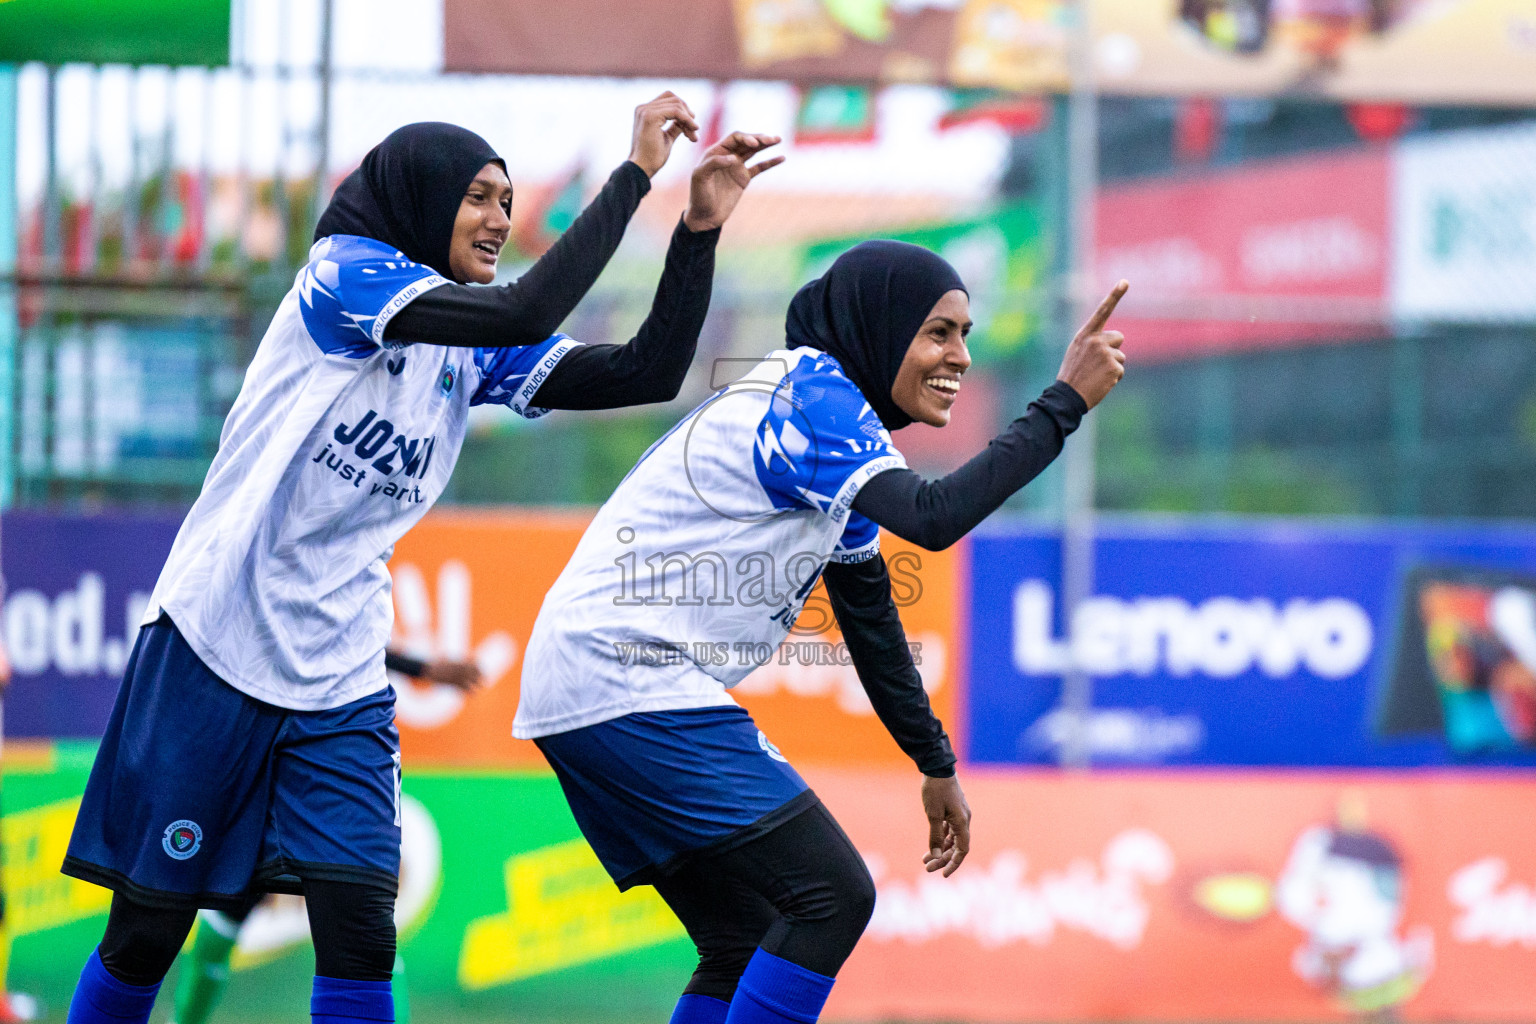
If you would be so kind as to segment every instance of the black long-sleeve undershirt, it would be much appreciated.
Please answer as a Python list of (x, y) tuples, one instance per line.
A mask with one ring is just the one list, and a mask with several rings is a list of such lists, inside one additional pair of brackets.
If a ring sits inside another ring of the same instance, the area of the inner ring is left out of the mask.
[(401, 653), (392, 648), (387, 648), (385, 654), (385, 666), (387, 670), (399, 673), (408, 677), (420, 679), (425, 677), (427, 662)]
[(554, 334), (598, 278), (621, 241), (630, 219), (650, 187), (650, 179), (639, 166), (628, 160), (614, 171), (601, 191), (557, 242), (517, 281), (494, 288), (447, 283), (417, 297), (397, 313), (386, 326), (384, 336), (387, 341), (470, 347), (510, 347), (537, 344)]
[(676, 397), (690, 367), (710, 304), (716, 246), (721, 230), (692, 232), (680, 221), (673, 234), (650, 312), (633, 339), (625, 345), (584, 345), (567, 352), (532, 398), (531, 404), (544, 409), (594, 410), (668, 401)]
[(823, 573), (826, 589), (856, 672), (879, 719), (898, 744), (924, 774), (936, 777), (952, 777), (957, 759), (941, 722), (932, 710), (910, 650), (892, 595), (887, 567), (882, 555), (856, 563), (829, 563)]
[(927, 481), (909, 469), (895, 469), (876, 475), (865, 484), (852, 503), (855, 510), (896, 535), (929, 550), (939, 551), (952, 545), (1003, 504), (1005, 500), (1045, 469), (1062, 450), (1066, 437), (1077, 428), (1087, 410), (1086, 402), (1069, 384), (1057, 380), (979, 454), (957, 470), (936, 481)]

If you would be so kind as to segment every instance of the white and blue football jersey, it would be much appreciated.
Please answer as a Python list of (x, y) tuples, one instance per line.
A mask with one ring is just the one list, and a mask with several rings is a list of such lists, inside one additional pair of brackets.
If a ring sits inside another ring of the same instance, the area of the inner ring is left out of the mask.
[(383, 342), (388, 321), (415, 298), (447, 281), (372, 238), (337, 235), (316, 242), (257, 350), (225, 426), (203, 489), (183, 524), (148, 605), (146, 624), (167, 612), (195, 652), (218, 676), (254, 698), (289, 709), (310, 710), (337, 707), (385, 686), (384, 652), (394, 620), (387, 563), (395, 543), (441, 495), (460, 449), (470, 406), (493, 401), (531, 418), (543, 414), (530, 401), (550, 371), (577, 343), (560, 334), (531, 347), (483, 349)]
[(712, 395), (652, 447), (601, 508), (542, 606), (526, 650), (514, 736), (534, 738), (592, 725), (627, 714), (734, 704), (727, 691), (773, 654), (789, 632), (828, 560), (858, 561), (878, 554), (878, 527), (851, 507), (860, 488), (875, 475), (906, 464), (874, 412), (834, 358), (811, 348), (773, 352), (742, 379)]

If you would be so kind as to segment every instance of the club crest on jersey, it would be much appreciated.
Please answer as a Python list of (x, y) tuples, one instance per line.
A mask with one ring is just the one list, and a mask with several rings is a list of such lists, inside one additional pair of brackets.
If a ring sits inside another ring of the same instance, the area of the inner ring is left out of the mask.
[(787, 759), (781, 752), (777, 746), (770, 741), (762, 730), (758, 730), (758, 745), (770, 758), (784, 763), (788, 763)]
[(189, 859), (199, 851), (203, 836), (200, 826), (194, 820), (182, 819), (173, 822), (165, 828), (162, 838), (162, 847), (167, 855), (178, 861)]
[(440, 380), (440, 390), (445, 397), (451, 394), (455, 385), (457, 375), (454, 367), (450, 366), (445, 368)]

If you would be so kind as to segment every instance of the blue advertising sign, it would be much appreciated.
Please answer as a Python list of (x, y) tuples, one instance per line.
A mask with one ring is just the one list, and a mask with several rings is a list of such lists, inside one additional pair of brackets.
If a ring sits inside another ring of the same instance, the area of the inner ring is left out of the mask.
[[(1292, 522), (1194, 523), (1188, 521), (1108, 520), (1098, 535), (1095, 594), (1065, 623), (1060, 603), (1060, 536), (1054, 531), (1015, 527), (975, 535), (971, 555), (967, 745), (971, 760), (994, 763), (1055, 763), (1065, 742), (1083, 728), (1094, 763), (1125, 765), (1361, 766), (1536, 765), (1536, 529), (1407, 525), (1303, 525)], [(1060, 707), (1062, 673), (1076, 669), (1093, 677), (1093, 709), (1083, 721)]]
[(75, 516), (12, 510), (0, 518), (0, 566), (6, 585), (0, 628), (12, 666), (12, 683), (4, 698), (4, 731), (7, 737), (98, 737), (103, 731), (137, 632), (140, 617), (181, 522), (181, 517)]

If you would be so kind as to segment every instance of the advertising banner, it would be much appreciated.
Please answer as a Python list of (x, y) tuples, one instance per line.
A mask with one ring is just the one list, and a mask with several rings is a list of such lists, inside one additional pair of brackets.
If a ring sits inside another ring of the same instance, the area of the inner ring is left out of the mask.
[(1527, 0), (1096, 0), (1094, 25), (1100, 86), (1107, 91), (1155, 95), (1309, 95), (1350, 100), (1387, 100), (1413, 103), (1530, 105), (1536, 97), (1536, 19)]
[(1536, 192), (1536, 127), (1517, 126), (1410, 138), (1395, 147), (1392, 166), (1393, 217), (1395, 232), (1391, 294), (1393, 314), (1404, 320), (1536, 322)]
[[(544, 597), (574, 551), (588, 520), (587, 512), (439, 512), (432, 513), (400, 542), (390, 563), (395, 607), (394, 646), (418, 658), (471, 660), (480, 668), (485, 686), (470, 696), (453, 687), (393, 677), (404, 761), (410, 766), (545, 767), (533, 744), (509, 735), (518, 700), (521, 656)], [(12, 511), (4, 516), (0, 563), (8, 589), (0, 613), (0, 632), (11, 658), (15, 680), (4, 701), (6, 737), (97, 738), (105, 726), (147, 601), (180, 524), (180, 517), (78, 516)], [(858, 765), (907, 763), (872, 712), (835, 624), (823, 587), (811, 594), (790, 641), (733, 691), (780, 747), (803, 761)], [(926, 552), (888, 535), (882, 540), (896, 597), (932, 706), (959, 740), (958, 701), (964, 650), (958, 600), (962, 551)]]
[[(396, 644), (419, 658), (470, 658), (478, 664), (487, 686), (469, 697), (451, 687), (394, 678), (403, 754), (407, 765), (544, 767), (544, 759), (531, 742), (512, 739), (510, 732), (518, 701), (521, 657), (544, 597), (576, 547), (588, 520), (586, 513), (486, 512), (433, 512), (398, 544), (391, 564), (396, 612)], [(842, 764), (904, 764), (908, 762), (876, 719), (849, 660), (823, 587), (811, 594), (788, 642), (733, 691), (765, 732), (791, 759)], [(927, 553), (887, 535), (881, 541), (908, 636), (935, 710), (955, 733), (962, 646), (957, 600), (959, 553)]]
[(12, 664), (13, 682), (4, 699), (6, 737), (99, 737), (105, 725), (137, 633), (141, 615), (180, 525), (181, 516), (71, 515), (9, 510), (0, 521), (0, 568), (6, 585), (0, 628)]
[[(395, 914), (413, 1007), (426, 1018), (501, 1017), (535, 1007), (551, 1019), (665, 1019), (693, 967), (692, 949), (676, 919), (649, 887), (620, 895), (577, 831), (554, 776), (546, 772), (406, 772), (402, 800), (402, 876)], [(8, 979), (13, 990), (31, 992), (51, 1007), (66, 1007), (81, 967), (102, 933), (112, 893), (58, 873), (95, 749), (94, 744), (10, 744), (5, 757), (4, 878), (8, 927), (14, 942)], [(307, 1013), (313, 965), (305, 906), (298, 897), (269, 897), (245, 922), (232, 961), (234, 976), (219, 1018), (237, 1022), (300, 1019)], [(174, 973), (160, 996), (163, 1015), (175, 985)]]
[(1286, 159), (1170, 180), (1115, 185), (1101, 190), (1097, 206), (1098, 280), (1130, 279), (1133, 287), (1118, 310), (1115, 324), (1138, 360), (1176, 358), (1306, 340), (1338, 340), (1384, 330), (1391, 250), (1388, 201), (1389, 160), (1386, 152), (1373, 150)]
[[(868, 929), (834, 989), (826, 1020), (1179, 1021), (1525, 1020), (1536, 941), (1536, 835), (1529, 814), (1536, 784), (1506, 775), (1260, 772), (1095, 774), (961, 769), (973, 817), (973, 851), (958, 873), (947, 879), (923, 871), (926, 829), (915, 770), (809, 768), (805, 775), (845, 828), (876, 879), (878, 900)], [(696, 961), (680, 925), (650, 887), (619, 893), (581, 838), (554, 777), (544, 771), (407, 771), (402, 798), (402, 880), (396, 916), (412, 1006), (423, 1019), (498, 1019), (508, 1014), (555, 1020), (665, 1020)], [(100, 936), (111, 894), (57, 873), (94, 751), (92, 744), (13, 745), (5, 759), (4, 879), (13, 944), (9, 982), (52, 1006), (66, 1005), (81, 965)], [(261, 905), (242, 928), (221, 1018), (236, 1022), (299, 1019), (306, 1011), (313, 965), (303, 904), (278, 896)]]
[(0, 4), (0, 63), (44, 62), (56, 65), (73, 62), (223, 66), (230, 61), (231, 0), (137, 0), (133, 4), (114, 0), (6, 0)]
[[(444, 58), (447, 71), (728, 79), (767, 78), (822, 83), (920, 82), (1029, 91), (1065, 91), (1072, 8), (1062, 0), (699, 0), (682, 20), (665, 0), (634, 0), (596, 12), (584, 5), (549, 5), (533, 0), (445, 0)], [(1536, 17), (1522, 0), (1095, 0), (1091, 23), (1098, 85), (1108, 93), (1163, 95), (1305, 95), (1428, 103), (1536, 104)]]
[[(985, 763), (1056, 763), (1066, 739), (1083, 726), (1095, 762), (1114, 764), (1335, 766), (1536, 765), (1536, 537), (1529, 530), (1416, 526), (1318, 526), (1284, 522), (1192, 525), (1110, 520), (1100, 530), (1096, 547), (1096, 593), (1065, 623), (1060, 600), (1060, 539), (1054, 532), (1013, 529), (972, 538), (966, 741), (970, 758)], [(1093, 709), (1084, 722), (1059, 706), (1062, 675), (1079, 668), (1093, 678)]]
[(444, 65), (448, 72), (496, 72), (726, 79), (743, 78), (793, 79), (820, 83), (914, 81), (1031, 89), (1061, 88), (1066, 76), (1064, 12), (1058, 0), (940, 0), (928, 3), (848, 2), (844, 0), (704, 0), (691, 4), (684, 19), (668, 0), (633, 0), (596, 10), (580, 5), (550, 5), (533, 0), (447, 0), (444, 7)]
[[(1032, 203), (1016, 203), (1004, 206), (986, 216), (898, 232), (882, 232), (880, 237), (910, 242), (939, 253), (954, 266), (970, 290), (973, 330), (966, 340), (973, 357), (983, 361), (1013, 356), (1032, 340), (1040, 328), (1041, 313), (1037, 295), (1044, 286), (1049, 267), (1049, 244), (1039, 209)], [(799, 280), (821, 276), (839, 255), (866, 238), (859, 237), (822, 241), (807, 247)]]
[[(823, 585), (817, 584), (791, 634), (772, 659), (750, 675), (731, 692), (752, 714), (760, 728), (795, 764), (879, 765), (910, 769), (911, 763), (876, 717), (849, 658)], [(960, 616), (960, 600), (966, 555), (963, 545), (941, 552), (926, 551), (883, 532), (881, 543), (906, 636), (933, 710), (944, 724), (958, 750), (962, 744), (961, 698), (966, 639)]]
[(833, 991), (825, 1017), (840, 1020), (1123, 1021), (1527, 1020), (1536, 952), (1536, 827), (1529, 812), (1536, 781), (1425, 775), (1263, 773), (1070, 775), (961, 771), (973, 817), (973, 845), (967, 862), (948, 880), (922, 870), (927, 834), (915, 779), (894, 774), (819, 772), (810, 779), (870, 865), (878, 893), (873, 919)]
[(470, 696), (448, 685), (415, 682), (394, 675), (403, 759), (407, 765), (483, 765), (544, 767), (544, 759), (531, 742), (512, 739), (511, 726), (517, 707), (523, 653), (543, 599), (574, 551), (590, 516), (582, 513), (488, 512), (439, 511), (431, 513), (398, 543), (390, 563), (395, 607), (395, 646), (417, 658), (471, 660), (480, 668), (484, 689)]

